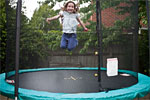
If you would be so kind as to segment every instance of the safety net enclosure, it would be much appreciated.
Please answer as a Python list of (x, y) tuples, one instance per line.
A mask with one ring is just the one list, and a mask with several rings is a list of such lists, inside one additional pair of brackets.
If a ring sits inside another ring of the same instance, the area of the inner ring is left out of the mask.
[[(78, 46), (72, 51), (65, 50), (60, 48), (60, 43), (62, 35), (62, 27), (61, 20), (57, 20), (53, 21), (49, 24), (46, 23), (45, 18), (57, 15), (60, 11), (60, 9), (54, 10), (53, 8), (55, 3), (60, 3), (61, 2), (65, 3), (68, 1), (58, 0), (57, 2), (54, 0), (46, 0), (42, 2), (39, 2), (39, 8), (35, 10), (32, 18), (28, 19), (23, 10), (25, 2), (29, 2), (26, 0), (18, 0), (13, 10), (9, 8), (12, 2), (6, 0), (7, 32), (7, 38), (6, 73), (0, 74), (0, 90), (2, 94), (10, 98), (13, 98), (21, 100), (71, 100), (82, 100), (84, 99), (93, 100), (97, 99), (102, 100), (128, 100), (142, 97), (150, 92), (150, 78), (142, 74), (138, 73), (138, 40), (138, 32), (139, 28), (138, 21), (138, 0), (92, 0), (94, 1), (83, 0), (73, 1), (76, 3), (80, 3), (81, 6), (80, 10), (81, 17), (89, 31), (84, 32), (79, 24), (77, 31)], [(11, 13), (16, 10), (16, 15)], [(82, 6), (84, 3), (87, 6)], [(17, 24), (14, 24), (15, 20)]]

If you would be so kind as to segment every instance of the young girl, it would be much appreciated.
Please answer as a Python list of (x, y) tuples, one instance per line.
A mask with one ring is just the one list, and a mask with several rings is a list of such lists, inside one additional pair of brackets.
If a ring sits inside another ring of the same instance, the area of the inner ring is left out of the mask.
[(84, 28), (84, 31), (88, 31), (88, 30), (82, 22), (79, 17), (79, 14), (76, 12), (78, 12), (78, 8), (74, 2), (72, 1), (70, 1), (66, 3), (64, 7), (62, 12), (58, 13), (60, 14), (50, 18), (48, 18), (45, 20), (49, 23), (51, 22), (49, 21), (55, 20), (61, 17), (63, 20), (63, 33), (61, 41), (61, 43), (60, 47), (66, 49), (68, 49), (70, 51), (74, 49), (77, 45), (78, 44), (76, 32), (77, 26), (79, 21), (80, 25)]

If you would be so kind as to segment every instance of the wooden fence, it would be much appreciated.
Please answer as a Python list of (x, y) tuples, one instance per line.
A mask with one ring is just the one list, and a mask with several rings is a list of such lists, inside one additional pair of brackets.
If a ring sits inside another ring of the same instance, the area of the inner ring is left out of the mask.
[[(67, 54), (66, 55), (65, 50), (60, 49), (60, 50), (53, 52), (51, 50), (50, 54), (51, 55), (47, 57), (47, 60), (45, 60), (41, 63), (42, 67), (43, 65), (47, 67), (97, 67), (98, 65), (98, 56), (96, 55), (95, 54), (96, 49), (91, 47), (86, 53), (82, 54), (77, 53), (80, 47), (78, 47), (76, 51), (75, 49), (72, 54), (72, 55)], [(107, 59), (108, 58), (118, 58), (119, 62), (119, 68), (124, 69), (128, 69), (132, 68), (132, 53), (133, 53), (131, 49), (133, 49), (125, 46), (126, 45), (111, 45), (104, 49), (103, 54), (103, 67), (106, 67)]]

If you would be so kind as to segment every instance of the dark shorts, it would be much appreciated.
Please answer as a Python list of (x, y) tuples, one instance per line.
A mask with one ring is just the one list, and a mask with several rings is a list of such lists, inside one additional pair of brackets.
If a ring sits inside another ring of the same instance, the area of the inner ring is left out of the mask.
[(61, 43), (60, 47), (66, 49), (68, 49), (70, 52), (72, 50), (78, 45), (77, 34), (73, 33), (63, 33), (61, 41)]

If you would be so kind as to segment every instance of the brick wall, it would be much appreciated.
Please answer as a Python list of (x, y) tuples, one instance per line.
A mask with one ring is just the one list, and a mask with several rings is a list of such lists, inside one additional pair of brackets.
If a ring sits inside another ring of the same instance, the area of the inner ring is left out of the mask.
[[(107, 8), (101, 11), (102, 20), (102, 24), (106, 26), (106, 27), (110, 27), (113, 26), (115, 21), (118, 20), (124, 20), (128, 15), (129, 17), (129, 13), (127, 13), (123, 15), (119, 15), (117, 14), (120, 10), (119, 9), (117, 10), (114, 8), (119, 7), (127, 6), (128, 5), (124, 3), (120, 3), (120, 5), (115, 7)], [(91, 16), (90, 20), (92, 21), (96, 21), (96, 13), (94, 13), (93, 16)]]

